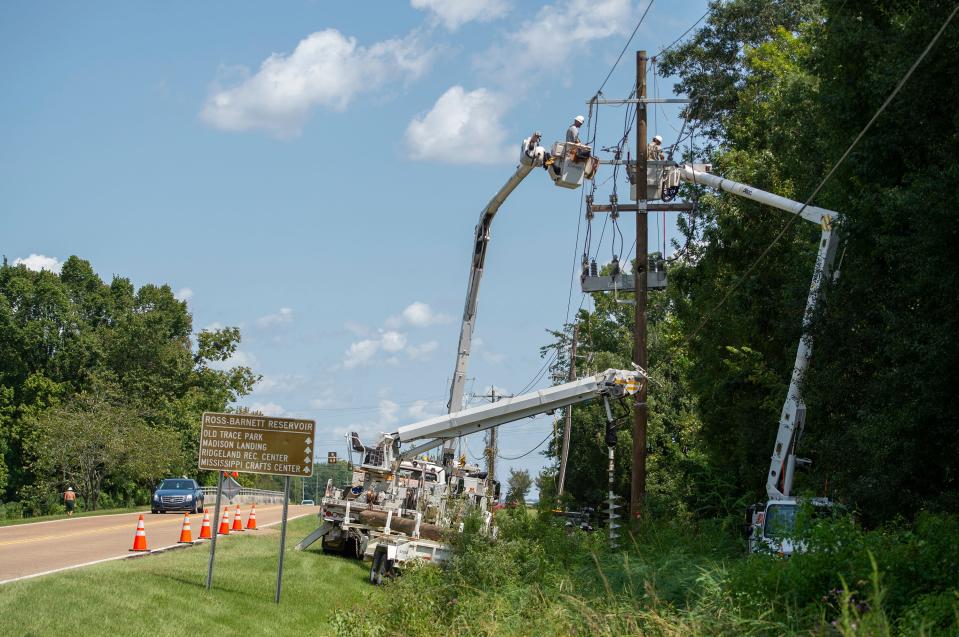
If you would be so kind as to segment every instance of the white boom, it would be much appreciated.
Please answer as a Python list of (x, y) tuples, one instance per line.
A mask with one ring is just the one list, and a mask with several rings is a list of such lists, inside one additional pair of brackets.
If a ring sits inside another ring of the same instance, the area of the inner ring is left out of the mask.
[(481, 431), (507, 423), (548, 412), (598, 397), (618, 397), (632, 394), (636, 392), (642, 379), (641, 373), (610, 369), (603, 372), (584, 378), (484, 405), (428, 419), (400, 427), (395, 433), (384, 436), (384, 446), (398, 447), (402, 443), (425, 439), (429, 439), (427, 442), (398, 454), (398, 459), (413, 457), (438, 446), (446, 440)]
[[(490, 237), (490, 230), (493, 219), (500, 207), (515, 189), (534, 168), (556, 161), (566, 169), (549, 173), (555, 184), (568, 188), (576, 188), (581, 184), (584, 176), (585, 160), (575, 156), (566, 157), (565, 145), (561, 146), (562, 153), (552, 159), (543, 147), (539, 145), (541, 134), (535, 133), (523, 141), (520, 154), (520, 162), (512, 176), (508, 179), (481, 211), (479, 221), (475, 228), (473, 250), (456, 360), (447, 408), (450, 414), (462, 408), (467, 369), (471, 351), (472, 336), (475, 326), (479, 289), (485, 265), (485, 260)], [(444, 447), (444, 462), (448, 463), (452, 459), (454, 442), (451, 438)], [(585, 149), (589, 155), (589, 146), (568, 145), (572, 147)]]
[(812, 354), (812, 342), (810, 327), (820, 296), (822, 281), (834, 275), (832, 270), (838, 239), (832, 225), (842, 216), (837, 212), (813, 206), (809, 206), (750, 186), (700, 171), (695, 166), (685, 165), (678, 168), (681, 179), (690, 183), (706, 185), (798, 215), (804, 219), (819, 225), (822, 233), (803, 318), (801, 338), (797, 351), (787, 395), (782, 409), (776, 441), (767, 476), (766, 490), (770, 500), (783, 500), (790, 497), (794, 472), (797, 462), (809, 462), (795, 457), (795, 449), (803, 430), (805, 418), (805, 404), (801, 394), (802, 382)]

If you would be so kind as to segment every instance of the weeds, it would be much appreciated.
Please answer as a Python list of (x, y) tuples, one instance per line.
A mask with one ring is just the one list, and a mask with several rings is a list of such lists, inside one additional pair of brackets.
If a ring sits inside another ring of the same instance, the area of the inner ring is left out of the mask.
[(729, 532), (734, 526), (723, 520), (702, 520), (694, 526), (657, 520), (634, 529), (628, 549), (611, 554), (600, 533), (567, 532), (546, 514), (535, 517), (520, 511), (499, 515), (500, 538), (492, 543), (477, 533), (464, 533), (456, 542), (454, 558), (444, 571), (434, 566), (416, 566), (390, 584), (375, 606), (337, 613), (334, 623), (338, 635), (429, 635), (455, 632), (472, 635), (654, 635), (658, 636), (721, 635), (959, 635), (959, 568), (959, 526), (955, 517), (922, 515), (911, 525), (900, 524), (865, 533), (848, 519), (814, 521), (803, 526), (803, 539), (812, 550), (785, 560), (771, 555), (746, 555), (741, 541)]

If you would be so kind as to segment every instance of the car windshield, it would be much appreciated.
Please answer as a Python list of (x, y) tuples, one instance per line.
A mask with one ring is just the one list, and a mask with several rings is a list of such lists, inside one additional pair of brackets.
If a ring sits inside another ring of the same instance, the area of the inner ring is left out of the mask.
[(194, 489), (194, 483), (190, 480), (179, 480), (167, 479), (162, 482), (160, 486), (161, 489), (174, 489), (179, 490)]
[(792, 505), (770, 505), (767, 509), (765, 518), (764, 535), (766, 538), (777, 539), (782, 539), (790, 536), (794, 533), (796, 516), (799, 507)]

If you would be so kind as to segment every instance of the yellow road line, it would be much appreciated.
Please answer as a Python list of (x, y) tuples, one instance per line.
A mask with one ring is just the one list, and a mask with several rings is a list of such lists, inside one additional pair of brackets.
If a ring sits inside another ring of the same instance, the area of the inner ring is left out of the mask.
[[(98, 527), (81, 531), (76, 531), (69, 533), (61, 533), (49, 535), (37, 536), (15, 540), (0, 541), (0, 547), (21, 544), (74, 537), (130, 528), (130, 523), (120, 525), (116, 525), (107, 527)], [(151, 521), (151, 527), (158, 525), (167, 525), (171, 523), (180, 523), (183, 518), (175, 517), (171, 517), (164, 520), (157, 520)], [(264, 507), (264, 510), (270, 510), (275, 507)]]

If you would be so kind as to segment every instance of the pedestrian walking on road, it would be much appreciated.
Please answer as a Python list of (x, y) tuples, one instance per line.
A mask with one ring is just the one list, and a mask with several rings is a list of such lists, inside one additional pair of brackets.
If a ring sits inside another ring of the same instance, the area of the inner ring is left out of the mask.
[(74, 512), (75, 507), (76, 495), (72, 487), (69, 487), (67, 491), (64, 493), (63, 497), (68, 517), (72, 517)]

